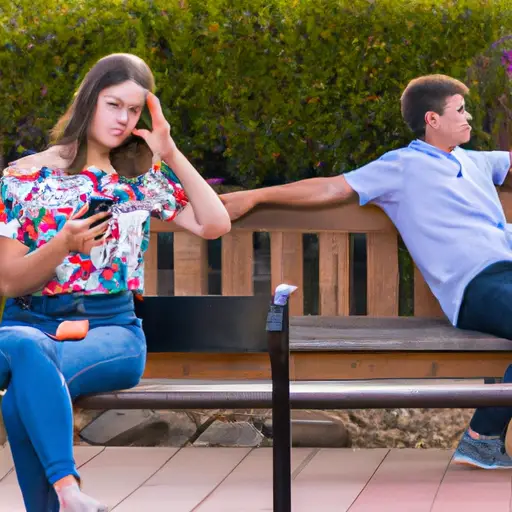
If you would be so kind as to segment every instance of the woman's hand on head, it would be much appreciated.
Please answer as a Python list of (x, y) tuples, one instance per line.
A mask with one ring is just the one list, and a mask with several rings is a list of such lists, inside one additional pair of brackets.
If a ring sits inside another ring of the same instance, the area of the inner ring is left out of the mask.
[[(104, 240), (103, 236), (107, 230), (109, 221), (112, 215), (108, 212), (101, 212), (84, 219), (80, 218), (87, 212), (88, 205), (85, 205), (77, 214), (67, 221), (60, 232), (65, 238), (67, 248), (69, 252), (77, 252), (85, 254), (90, 254), (92, 248), (103, 244)], [(96, 222), (100, 222), (95, 227), (91, 226)]]
[(170, 125), (163, 113), (159, 99), (153, 93), (148, 92), (146, 100), (152, 123), (152, 130), (140, 129), (134, 129), (132, 133), (136, 136), (140, 137), (146, 141), (155, 158), (172, 155), (177, 149), (176, 145), (170, 134)]

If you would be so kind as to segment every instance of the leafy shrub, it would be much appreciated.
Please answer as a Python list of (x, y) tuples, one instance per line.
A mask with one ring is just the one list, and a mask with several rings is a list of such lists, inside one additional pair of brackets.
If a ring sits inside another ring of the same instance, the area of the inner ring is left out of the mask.
[[(512, 25), (508, 0), (117, 0), (106, 3), (102, 0), (17, 0), (0, 5), (0, 139), (4, 153), (26, 147), (39, 149), (47, 143), (46, 133), (64, 111), (86, 70), (100, 57), (113, 52), (133, 52), (145, 59), (156, 74), (158, 91), (178, 145), (209, 176), (225, 176), (247, 186), (341, 172), (362, 165), (386, 151), (407, 143), (411, 137), (400, 118), (399, 97), (407, 82), (416, 76), (436, 72), (471, 80), (475, 90), (473, 110), (479, 110), (473, 145), (481, 148), (493, 146), (489, 121), (489, 99), (475, 75), (467, 76), (477, 58)], [(498, 88), (507, 84), (497, 81)]]

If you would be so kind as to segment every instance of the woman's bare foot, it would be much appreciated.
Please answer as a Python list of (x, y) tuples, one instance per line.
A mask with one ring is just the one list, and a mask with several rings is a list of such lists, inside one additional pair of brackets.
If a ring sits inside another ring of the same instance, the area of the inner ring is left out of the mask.
[(73, 477), (67, 477), (60, 481), (54, 486), (59, 500), (60, 508), (61, 512), (108, 512), (108, 507), (99, 503), (99, 502), (82, 492), (75, 478)]

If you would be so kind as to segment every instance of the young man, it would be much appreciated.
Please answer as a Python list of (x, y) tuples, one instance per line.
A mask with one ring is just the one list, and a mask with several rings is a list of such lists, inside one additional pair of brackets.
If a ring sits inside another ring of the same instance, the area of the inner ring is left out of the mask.
[[(348, 201), (358, 198), (361, 205), (372, 203), (383, 209), (396, 226), (417, 265), (448, 318), (454, 326), (489, 333), (512, 340), (512, 232), (508, 233), (506, 218), (495, 187), (511, 183), (511, 153), (503, 151), (481, 152), (463, 150), (458, 146), (471, 140), (470, 114), (466, 111), (464, 98), (469, 89), (458, 80), (442, 75), (429, 75), (410, 81), (401, 98), (402, 117), (417, 138), (409, 146), (386, 153), (378, 159), (358, 169), (338, 176), (308, 179), (285, 185), (227, 194), (221, 197), (233, 221), (259, 204), (266, 203), (309, 206)], [(478, 408), (455, 453), (454, 460), (487, 469), (512, 468), (512, 459), (504, 448), (512, 445), (512, 428), (508, 429), (512, 414), (512, 408)], [(512, 382), (512, 365), (505, 375), (504, 381)]]

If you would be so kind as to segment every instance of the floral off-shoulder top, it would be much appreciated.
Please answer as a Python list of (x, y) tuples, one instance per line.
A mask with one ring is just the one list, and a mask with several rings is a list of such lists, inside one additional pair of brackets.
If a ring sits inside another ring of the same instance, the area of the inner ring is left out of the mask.
[(83, 294), (109, 294), (124, 291), (143, 292), (144, 278), (143, 255), (149, 245), (150, 216), (171, 222), (189, 201), (177, 177), (163, 161), (155, 165), (146, 173), (135, 178), (125, 178), (115, 173), (111, 174), (94, 167), (89, 167), (74, 175), (44, 167), (40, 169), (24, 169), (9, 166), (0, 180), (0, 235), (21, 241), (32, 252), (52, 239), (68, 219), (78, 212), (92, 198), (107, 198), (115, 200), (111, 210), (112, 216), (102, 246), (93, 248), (90, 255), (79, 253), (70, 253), (56, 270), (56, 274), (38, 294), (51, 295), (72, 293)]

